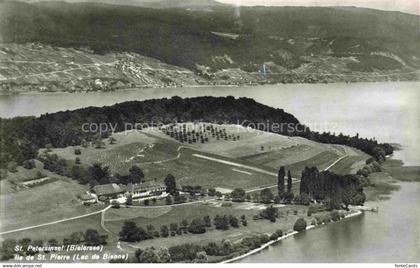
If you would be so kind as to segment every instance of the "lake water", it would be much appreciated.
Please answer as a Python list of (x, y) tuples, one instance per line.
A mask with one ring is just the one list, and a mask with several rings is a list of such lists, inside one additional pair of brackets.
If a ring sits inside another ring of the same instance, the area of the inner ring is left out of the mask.
[[(403, 160), (406, 165), (420, 165), (419, 143), (420, 145), (420, 82), (399, 82), (393, 83), (320, 84), (314, 85), (301, 84), (260, 86), (256, 87), (229, 87), (145, 89), (100, 93), (74, 93), (27, 94), (10, 96), (0, 96), (0, 117), (10, 117), (28, 115), (39, 115), (43, 113), (92, 106), (104, 106), (130, 100), (141, 100), (174, 96), (189, 97), (210, 95), (221, 96), (250, 97), (261, 103), (284, 110), (293, 114), (303, 123), (318, 131), (328, 131), (368, 137), (374, 137), (382, 142), (393, 142), (402, 144), (404, 149), (395, 153), (394, 157)], [(325, 226), (294, 236), (262, 252), (242, 260), (242, 262), (420, 262), (419, 235), (420, 226), (418, 205), (420, 201), (419, 182), (402, 182), (400, 190), (392, 194), (391, 199), (377, 203), (368, 203), (367, 205), (380, 207), (379, 213), (365, 213), (364, 215), (348, 219), (340, 223)]]
[(250, 97), (261, 103), (284, 110), (293, 114), (303, 123), (318, 131), (328, 131), (354, 135), (358, 132), (360, 136), (369, 137), (374, 137), (382, 142), (395, 142), (403, 145), (405, 150), (396, 152), (396, 156), (404, 161), (405, 165), (420, 165), (420, 155), (418, 151), (420, 140), (420, 82), (392, 82), (391, 83), (313, 84), (268, 85), (253, 87), (214, 87), (145, 89), (118, 91), (101, 93), (62, 93), (28, 94), (5, 96), (0, 96), (0, 117), (10, 117), (28, 115), (39, 115), (43, 113), (92, 106), (103, 106), (131, 100), (140, 100), (178, 96), (183, 97), (208, 96), (221, 96)]
[(359, 216), (343, 220), (338, 223), (326, 225), (288, 238), (261, 252), (243, 259), (238, 262), (249, 262), (253, 263), (266, 262), (371, 262), (379, 263), (388, 262), (394, 263), (420, 262), (420, 219), (418, 205), (420, 201), (420, 182), (403, 182), (399, 191), (393, 193), (390, 200), (375, 202), (366, 202), (367, 206), (379, 206), (379, 213), (367, 212)]

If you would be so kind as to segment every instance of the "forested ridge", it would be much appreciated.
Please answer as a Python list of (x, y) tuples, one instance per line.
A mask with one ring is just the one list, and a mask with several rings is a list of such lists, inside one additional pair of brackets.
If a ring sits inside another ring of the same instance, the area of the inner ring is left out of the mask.
[[(250, 98), (236, 98), (230, 97), (207, 97), (185, 98), (176, 97), (160, 99), (154, 99), (143, 101), (131, 101), (104, 107), (90, 107), (74, 110), (41, 115), (40, 117), (18, 117), (10, 119), (0, 119), (1, 155), (0, 164), (3, 168), (8, 162), (13, 161), (20, 163), (27, 159), (36, 158), (38, 149), (50, 144), (54, 147), (63, 147), (80, 144), (83, 139), (90, 141), (98, 138), (98, 133), (87, 132), (82, 129), (83, 124), (89, 123), (104, 123), (116, 126), (115, 132), (124, 131), (126, 124), (142, 123), (151, 125), (179, 122), (197, 121), (217, 123), (238, 124), (289, 136), (300, 136), (317, 142), (343, 144), (357, 148), (377, 158), (383, 158), (394, 151), (390, 144), (381, 144), (373, 139), (361, 138), (357, 135), (352, 137), (348, 136), (314, 132), (299, 122), (293, 115), (286, 112), (282, 109), (277, 109), (261, 104)], [(275, 125), (286, 124), (285, 128), (276, 128)], [(102, 138), (107, 136), (111, 133), (102, 133)]]

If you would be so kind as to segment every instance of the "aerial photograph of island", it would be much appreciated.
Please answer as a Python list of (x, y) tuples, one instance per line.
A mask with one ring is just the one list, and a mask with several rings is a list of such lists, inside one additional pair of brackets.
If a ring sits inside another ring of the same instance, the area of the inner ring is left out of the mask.
[(70, 263), (84, 266), (153, 263), (172, 265), (177, 263), (251, 265), (255, 263), (310, 266), (316, 264), (379, 264), (395, 268), (418, 268), (420, 257), (420, 3), (416, 0), (296, 0), (0, 0), (0, 262), (3, 267), (57, 267)]

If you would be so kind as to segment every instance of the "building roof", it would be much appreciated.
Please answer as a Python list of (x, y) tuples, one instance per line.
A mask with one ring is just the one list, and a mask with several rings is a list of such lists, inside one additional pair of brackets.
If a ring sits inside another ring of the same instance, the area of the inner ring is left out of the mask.
[(87, 194), (84, 194), (80, 196), (80, 199), (86, 201), (86, 200), (90, 200), (95, 199), (95, 197), (91, 195)]
[(153, 190), (158, 188), (167, 187), (163, 184), (161, 184), (150, 182), (145, 182), (143, 183), (133, 184), (129, 183), (126, 187), (125, 185), (127, 191), (131, 192), (132, 191), (142, 191)]
[(118, 185), (114, 183), (111, 184), (97, 185), (93, 187), (93, 191), (98, 195), (103, 195), (116, 194), (121, 193), (125, 191), (125, 189), (123, 189)]

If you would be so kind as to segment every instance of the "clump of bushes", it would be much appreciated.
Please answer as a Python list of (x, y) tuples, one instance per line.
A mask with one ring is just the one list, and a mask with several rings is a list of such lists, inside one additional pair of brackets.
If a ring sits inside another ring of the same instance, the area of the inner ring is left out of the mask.
[(298, 232), (302, 232), (300, 231), (306, 230), (307, 223), (306, 222), (303, 218), (299, 218), (295, 223), (293, 227), (293, 231), (294, 230)]

